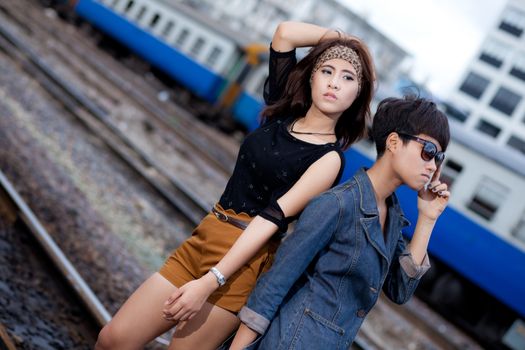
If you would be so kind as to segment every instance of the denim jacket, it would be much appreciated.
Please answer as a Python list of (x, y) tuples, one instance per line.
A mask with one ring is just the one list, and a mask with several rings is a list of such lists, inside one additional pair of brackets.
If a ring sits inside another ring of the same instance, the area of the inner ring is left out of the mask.
[(402, 228), (408, 225), (394, 193), (388, 200), (388, 211), (384, 236), (381, 228), (374, 190), (366, 172), (362, 168), (349, 180), (314, 199), (304, 210), (293, 233), (285, 239), (278, 251), (272, 268), (260, 278), (246, 305), (239, 313), (239, 317), (247, 326), (263, 335), (246, 349), (349, 349), (364, 319), (376, 302), (382, 289), (391, 300), (399, 304), (404, 303), (411, 297), (421, 277), (430, 267), (427, 255), (421, 267), (413, 261), (401, 232)]

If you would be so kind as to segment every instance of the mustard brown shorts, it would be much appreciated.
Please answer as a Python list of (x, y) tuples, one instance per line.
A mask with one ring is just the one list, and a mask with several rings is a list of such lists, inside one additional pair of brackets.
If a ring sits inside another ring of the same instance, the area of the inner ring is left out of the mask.
[[(211, 211), (193, 231), (191, 237), (181, 244), (177, 249), (173, 251), (159, 271), (161, 275), (178, 288), (190, 281), (200, 278), (216, 265), (229, 250), (243, 231), (229, 223), (219, 220)], [(266, 245), (262, 247), (252, 259), (227, 280), (226, 284), (219, 288), (208, 298), (208, 302), (234, 313), (238, 312), (246, 302), (250, 293), (255, 286), (256, 281), (261, 274), (268, 270), (273, 262), (274, 256), (278, 246), (278, 240), (270, 240)], [(245, 213), (236, 214), (232, 209), (225, 210), (216, 203), (215, 209), (235, 219), (248, 222), (254, 219)]]

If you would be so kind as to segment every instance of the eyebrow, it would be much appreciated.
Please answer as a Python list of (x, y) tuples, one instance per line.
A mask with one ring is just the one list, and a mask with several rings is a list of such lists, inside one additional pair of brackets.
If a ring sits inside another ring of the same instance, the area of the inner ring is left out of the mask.
[[(357, 74), (347, 69), (344, 69), (341, 71), (346, 72), (350, 74), (355, 77), (356, 75)], [(332, 70), (336, 70), (337, 69), (333, 66), (329, 64), (324, 64), (320, 67), (328, 67), (334, 69)]]

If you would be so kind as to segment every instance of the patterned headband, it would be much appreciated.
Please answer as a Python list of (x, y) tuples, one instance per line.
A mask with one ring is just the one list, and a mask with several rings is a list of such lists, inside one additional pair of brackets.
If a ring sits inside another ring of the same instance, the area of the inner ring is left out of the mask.
[(316, 71), (327, 61), (333, 59), (341, 59), (345, 60), (351, 64), (354, 68), (356, 72), (358, 85), (358, 94), (362, 86), (361, 85), (362, 77), (361, 73), (362, 69), (361, 62), (357, 53), (352, 49), (346, 46), (340, 45), (335, 45), (325, 50), (318, 58), (311, 73), (310, 82), (313, 80), (313, 76)]

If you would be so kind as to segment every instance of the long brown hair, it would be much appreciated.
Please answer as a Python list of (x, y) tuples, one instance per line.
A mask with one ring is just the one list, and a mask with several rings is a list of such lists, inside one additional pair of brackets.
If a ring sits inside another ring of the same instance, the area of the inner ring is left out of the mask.
[(335, 134), (344, 150), (366, 135), (366, 125), (370, 117), (370, 105), (374, 88), (375, 72), (371, 57), (367, 48), (363, 43), (356, 39), (339, 38), (331, 40), (324, 40), (310, 50), (304, 58), (298, 62), (290, 74), (282, 97), (275, 103), (265, 108), (262, 112), (262, 116), (265, 121), (284, 116), (291, 116), (295, 119), (301, 118), (305, 116), (312, 103), (310, 80), (312, 70), (319, 56), (327, 49), (336, 45), (346, 46), (354, 50), (358, 55), (361, 61), (362, 71), (362, 77), (360, 93), (349, 108), (344, 111), (338, 120), (335, 129)]

